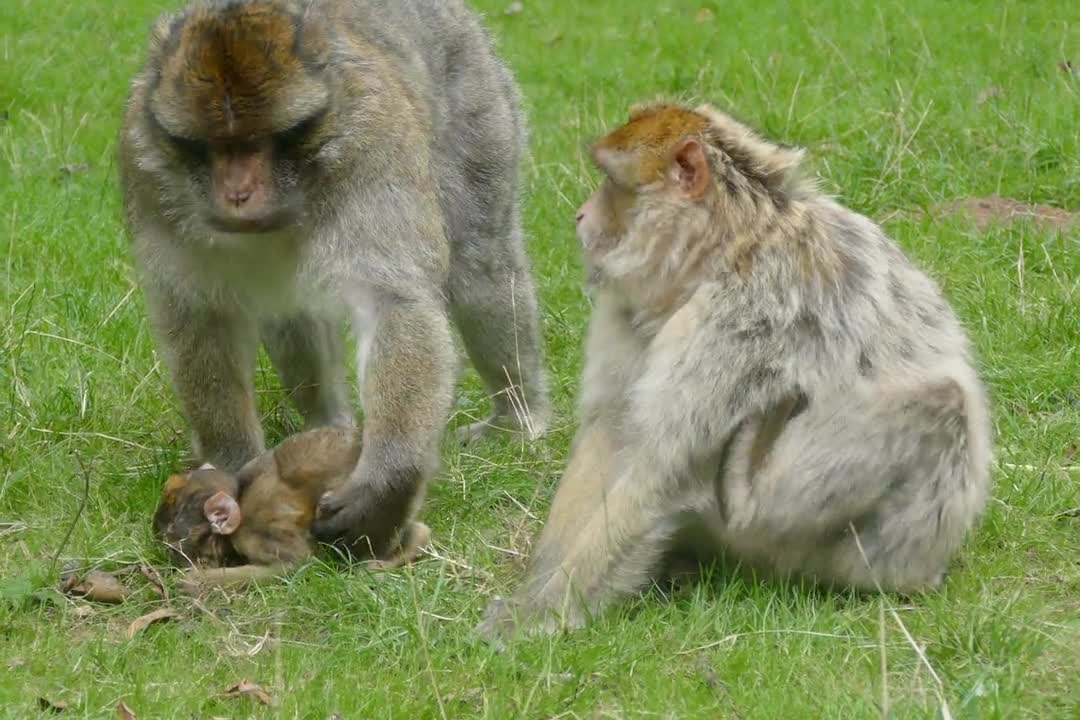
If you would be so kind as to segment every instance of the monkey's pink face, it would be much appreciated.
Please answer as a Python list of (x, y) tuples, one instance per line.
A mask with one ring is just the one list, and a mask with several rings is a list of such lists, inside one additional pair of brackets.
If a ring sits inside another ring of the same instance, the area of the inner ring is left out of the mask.
[(606, 178), (604, 182), (586, 201), (580, 208), (577, 214), (577, 235), (587, 259), (597, 259), (598, 255), (615, 247), (626, 232), (631, 213), (635, 205), (636, 195), (633, 191), (618, 185), (611, 178)]
[(319, 133), (331, 99), (325, 79), (298, 53), (299, 20), (274, 2), (196, 6), (168, 30), (170, 41), (164, 45), (157, 80), (149, 95), (148, 116), (154, 137), (177, 177), (186, 178), (190, 204), (214, 231), (230, 233), (256, 233), (272, 231), (300, 223), (307, 204), (306, 194), (318, 180), (307, 181), (318, 150), (329, 140)]

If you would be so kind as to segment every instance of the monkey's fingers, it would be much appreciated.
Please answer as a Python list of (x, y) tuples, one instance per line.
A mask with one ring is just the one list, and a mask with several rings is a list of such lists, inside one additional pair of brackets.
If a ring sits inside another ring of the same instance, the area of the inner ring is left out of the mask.
[(312, 527), (312, 533), (318, 542), (346, 548), (354, 556), (376, 558), (387, 556), (398, 543), (401, 529), (408, 520), (412, 494), (405, 492), (395, 492), (391, 490), (376, 492), (372, 483), (353, 480), (333, 494), (323, 497), (317, 510), (317, 515)]
[(343, 539), (356, 520), (358, 514), (358, 507), (362, 502), (359, 490), (355, 485), (348, 484), (334, 492), (328, 492), (321, 497), (316, 508), (316, 514), (312, 527), (313, 534), (317, 540), (324, 543), (333, 544)]

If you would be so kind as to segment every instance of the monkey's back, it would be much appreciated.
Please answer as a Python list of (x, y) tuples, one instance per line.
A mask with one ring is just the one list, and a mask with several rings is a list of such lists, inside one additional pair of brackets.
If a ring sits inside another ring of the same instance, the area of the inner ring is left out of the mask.
[[(491, 238), (504, 238), (514, 233), (520, 189), (519, 165), (527, 147), (527, 129), (520, 91), (509, 68), (496, 54), (495, 44), (476, 13), (459, 0), (403, 0), (394, 3), (377, 0), (338, 0), (323, 5), (332, 16), (330, 25), (355, 38), (360, 49), (358, 56), (337, 58), (341, 72), (353, 75), (342, 87), (367, 104), (373, 88), (384, 87), (388, 103), (385, 112), (400, 113), (402, 123), (419, 121), (423, 128), (416, 138), (428, 138), (427, 152), (409, 152), (410, 158), (388, 157), (386, 163), (421, 162), (433, 176), (452, 254), (489, 257), (507, 252), (502, 246), (493, 247)], [(380, 71), (388, 76), (376, 80), (364, 57), (372, 59), (372, 52), (381, 59)], [(393, 84), (400, 83), (402, 97), (397, 97)]]
[(232, 538), (234, 548), (252, 564), (270, 564), (276, 562), (301, 560), (314, 552), (315, 545), (310, 532), (318, 502), (322, 495), (338, 488), (346, 481), (359, 460), (362, 434), (359, 428), (324, 427), (292, 435), (245, 467), (239, 474), (242, 490), (239, 502), (243, 520)]

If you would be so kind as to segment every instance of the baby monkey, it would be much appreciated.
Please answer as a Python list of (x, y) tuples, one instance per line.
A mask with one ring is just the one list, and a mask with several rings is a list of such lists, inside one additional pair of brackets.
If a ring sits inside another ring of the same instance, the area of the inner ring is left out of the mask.
[[(155, 534), (166, 544), (175, 562), (189, 567), (181, 584), (185, 591), (193, 592), (202, 587), (233, 586), (282, 575), (312, 556), (318, 546), (310, 530), (321, 498), (344, 484), (361, 455), (361, 428), (324, 427), (290, 436), (275, 448), (255, 457), (234, 474), (207, 464), (187, 472), (171, 476), (164, 487), (154, 519)], [(411, 562), (430, 539), (430, 530), (423, 522), (412, 520), (397, 547), (371, 564), (379, 568), (397, 567)], [(363, 548), (355, 548), (355, 555), (372, 555)]]

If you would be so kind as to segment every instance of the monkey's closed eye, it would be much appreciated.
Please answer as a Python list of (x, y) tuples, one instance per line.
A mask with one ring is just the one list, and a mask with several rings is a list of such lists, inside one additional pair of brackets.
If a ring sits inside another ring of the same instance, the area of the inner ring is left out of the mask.
[(180, 154), (186, 158), (192, 160), (205, 160), (208, 155), (209, 147), (207, 143), (166, 133), (166, 137), (170, 145)]
[(303, 120), (289, 128), (276, 134), (277, 141), (284, 147), (291, 147), (302, 144), (308, 141), (315, 131), (320, 125), (326, 113), (326, 110), (321, 110)]

